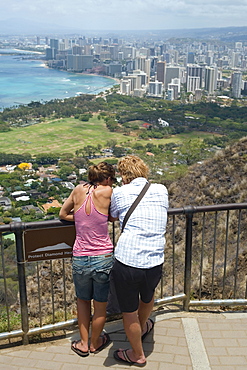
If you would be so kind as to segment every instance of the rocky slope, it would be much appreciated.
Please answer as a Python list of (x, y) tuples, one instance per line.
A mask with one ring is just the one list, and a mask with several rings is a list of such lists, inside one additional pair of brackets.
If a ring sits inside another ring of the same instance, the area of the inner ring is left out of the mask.
[[(193, 216), (193, 230), (192, 295), (197, 298), (199, 296), (205, 298), (244, 298), (246, 289), (247, 269), (247, 256), (246, 245), (247, 235), (246, 220), (247, 213), (245, 209), (241, 213), (237, 211), (223, 212), (205, 214), (205, 219), (201, 213)], [(247, 203), (247, 136), (239, 141), (221, 151), (217, 152), (214, 157), (191, 167), (187, 175), (178, 181), (167, 185), (170, 197), (170, 208), (183, 207), (187, 205), (199, 206), (216, 204)], [(168, 225), (167, 240), (168, 250), (175, 244), (177, 283), (181, 292), (183, 285), (183, 276), (179, 276), (179, 271), (183, 271), (184, 251), (184, 231), (185, 225), (182, 218), (178, 218), (175, 229), (174, 240), (172, 240), (172, 234), (171, 225)], [(169, 264), (165, 263), (166, 267), (169, 269)]]

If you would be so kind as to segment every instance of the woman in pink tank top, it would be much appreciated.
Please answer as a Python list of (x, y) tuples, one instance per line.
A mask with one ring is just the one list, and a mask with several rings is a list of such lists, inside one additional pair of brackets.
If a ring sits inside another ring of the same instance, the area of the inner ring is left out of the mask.
[[(109, 209), (112, 192), (112, 186), (115, 179), (115, 172), (113, 166), (105, 162), (102, 162), (97, 165), (89, 167), (88, 175), (89, 183), (77, 185), (68, 198), (64, 203), (59, 214), (60, 218), (69, 221), (75, 221), (76, 237), (73, 248), (72, 269), (75, 288), (77, 299), (77, 311), (78, 323), (80, 334), (80, 340), (73, 341), (71, 345), (71, 349), (80, 356), (85, 357), (92, 353), (96, 354), (106, 347), (111, 341), (109, 335), (105, 333), (101, 335), (106, 319), (106, 308), (109, 289), (109, 276), (113, 263), (113, 245), (110, 239), (108, 231), (108, 221)], [(93, 306), (94, 310), (93, 314), (91, 336), (89, 345), (89, 331), (91, 312), (91, 300), (93, 300)]]

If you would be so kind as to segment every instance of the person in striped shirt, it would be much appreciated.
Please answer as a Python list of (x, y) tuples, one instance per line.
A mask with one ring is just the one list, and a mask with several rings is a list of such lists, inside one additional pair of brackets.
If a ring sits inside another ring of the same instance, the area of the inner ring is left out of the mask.
[[(154, 321), (149, 317), (152, 311), (154, 302), (154, 291), (161, 278), (164, 259), (165, 236), (167, 220), (168, 200), (168, 193), (166, 187), (161, 184), (152, 183), (142, 199), (133, 212), (127, 222), (124, 229), (119, 238), (114, 253), (115, 261), (111, 272), (120, 308), (122, 312), (124, 328), (131, 346), (131, 349), (120, 349), (114, 352), (114, 356), (117, 361), (130, 365), (145, 366), (146, 358), (143, 349), (142, 342), (154, 327)], [(122, 178), (123, 186), (114, 188), (111, 198), (110, 215), (110, 220), (119, 220), (121, 226), (128, 210), (148, 180), (149, 169), (142, 159), (133, 155), (128, 155), (118, 161), (118, 170)]]

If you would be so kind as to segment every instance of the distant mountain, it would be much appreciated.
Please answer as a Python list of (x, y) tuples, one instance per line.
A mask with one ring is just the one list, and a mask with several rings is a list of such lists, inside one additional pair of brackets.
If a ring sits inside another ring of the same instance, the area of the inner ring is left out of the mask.
[(7, 20), (2, 20), (0, 15), (0, 34), (5, 35), (51, 35), (49, 34), (56, 35), (81, 34), (88, 35), (103, 35), (125, 37), (137, 35), (141, 38), (146, 39), (150, 36), (153, 40), (157, 39), (182, 38), (211, 39), (211, 40), (218, 39), (225, 41), (243, 41), (247, 40), (247, 27), (202, 28), (192, 29), (175, 29), (153, 30), (82, 30), (79, 25), (68, 26), (64, 25), (54, 24), (54, 22), (48, 23), (31, 19), (10, 18)]

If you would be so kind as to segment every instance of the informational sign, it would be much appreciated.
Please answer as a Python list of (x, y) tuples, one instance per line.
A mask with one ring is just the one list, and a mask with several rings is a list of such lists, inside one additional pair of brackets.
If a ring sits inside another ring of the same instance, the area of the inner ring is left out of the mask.
[(74, 225), (70, 225), (68, 226), (59, 227), (44, 229), (26, 230), (24, 233), (24, 239), (25, 257), (26, 261), (32, 261), (47, 260), (64, 258), (68, 258), (72, 256), (72, 249), (74, 242), (76, 233)]

